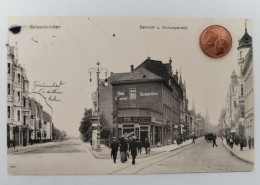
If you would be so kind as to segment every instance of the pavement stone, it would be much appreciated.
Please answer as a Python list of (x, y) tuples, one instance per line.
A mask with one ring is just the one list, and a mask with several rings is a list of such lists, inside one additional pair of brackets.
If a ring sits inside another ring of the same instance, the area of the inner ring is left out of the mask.
[[(159, 154), (163, 152), (167, 152), (175, 150), (179, 148), (181, 148), (188, 145), (192, 143), (192, 140), (186, 140), (186, 141), (179, 145), (175, 144), (173, 144), (157, 147), (152, 147), (151, 150), (149, 154), (145, 154), (145, 149), (146, 148), (142, 147), (142, 153), (140, 154), (138, 154), (138, 158), (145, 158), (150, 156)], [(93, 151), (89, 142), (85, 143), (85, 145), (87, 148), (95, 158), (102, 159), (110, 159), (111, 157), (111, 149), (104, 145), (101, 145), (101, 152)], [(117, 157), (118, 159), (120, 158), (120, 154), (118, 151)], [(197, 140), (200, 139), (199, 137)]]
[(41, 143), (36, 143), (32, 145), (22, 146), (16, 146), (14, 150), (14, 148), (8, 148), (7, 150), (7, 154), (13, 154), (26, 152), (36, 150), (40, 148), (46, 147), (59, 144), (61, 142), (59, 141), (51, 141), (53, 142)]
[(240, 145), (236, 145), (234, 144), (232, 149), (231, 147), (227, 145), (225, 137), (222, 142), (225, 147), (231, 154), (244, 161), (249, 163), (254, 164), (254, 149), (249, 150), (249, 147), (248, 146), (243, 148), (243, 151), (240, 151)]

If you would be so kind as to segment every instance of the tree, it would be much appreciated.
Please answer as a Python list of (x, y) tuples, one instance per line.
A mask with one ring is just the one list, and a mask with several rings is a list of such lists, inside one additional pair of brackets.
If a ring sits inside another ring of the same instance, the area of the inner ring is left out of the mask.
[(92, 109), (85, 109), (84, 115), (81, 122), (80, 123), (79, 132), (80, 130), (81, 137), (84, 142), (89, 141), (91, 140), (92, 134), (92, 125), (91, 121), (92, 113)]
[(106, 119), (104, 114), (102, 113), (100, 117), (100, 135), (102, 139), (108, 139), (111, 132), (109, 128), (109, 123)]
[(61, 131), (54, 126), (54, 124), (52, 124), (52, 136), (53, 140), (61, 140), (61, 141), (66, 139), (67, 134), (66, 133), (65, 131)]

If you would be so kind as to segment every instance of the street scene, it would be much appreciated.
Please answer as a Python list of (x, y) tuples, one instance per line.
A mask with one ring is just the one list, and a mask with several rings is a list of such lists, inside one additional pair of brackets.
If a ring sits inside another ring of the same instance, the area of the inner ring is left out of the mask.
[(7, 141), (8, 174), (13, 175), (72, 175), (95, 174), (145, 174), (231, 172), (250, 171), (254, 170), (254, 104), (252, 31), (250, 19), (216, 19), (213, 27), (211, 19), (103, 17), (36, 17), (18, 18), (12, 17), (9, 22), (9, 31), (7, 47)]
[[(126, 163), (121, 163), (119, 156), (117, 159), (117, 164), (114, 163), (109, 154), (106, 156), (93, 155), (91, 150), (90, 143), (84, 143), (80, 140), (73, 139), (51, 146), (45, 146), (39, 149), (28, 151), (23, 151), (20, 153), (10, 153), (8, 156), (9, 163), (8, 170), (10, 174), (38, 175), (59, 174), (140, 174), (153, 174), (170, 173), (201, 172), (217, 172), (240, 171), (249, 171), (253, 170), (253, 164), (244, 161), (232, 155), (224, 146), (221, 142), (221, 139), (217, 139), (218, 147), (212, 147), (212, 143), (208, 143), (202, 138), (197, 140), (195, 145), (190, 142), (185, 146), (179, 145), (180, 149), (173, 149), (174, 147), (166, 149), (161, 148), (159, 149), (148, 155), (145, 154), (137, 155), (136, 160), (136, 164), (134, 167), (131, 163), (132, 158), (130, 157)], [(202, 157), (204, 161), (197, 160)], [(49, 164), (45, 164), (47, 160)]]

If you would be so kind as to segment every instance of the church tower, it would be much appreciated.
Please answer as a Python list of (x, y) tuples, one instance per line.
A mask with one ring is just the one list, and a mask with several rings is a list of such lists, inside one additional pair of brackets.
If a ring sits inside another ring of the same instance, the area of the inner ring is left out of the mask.
[(252, 37), (248, 34), (247, 29), (247, 24), (245, 19), (245, 32), (241, 39), (238, 40), (239, 45), (237, 49), (238, 51), (239, 56), (238, 57), (239, 73), (240, 75), (238, 76), (241, 76), (242, 70), (242, 68), (244, 64), (245, 58), (249, 51), (252, 47)]

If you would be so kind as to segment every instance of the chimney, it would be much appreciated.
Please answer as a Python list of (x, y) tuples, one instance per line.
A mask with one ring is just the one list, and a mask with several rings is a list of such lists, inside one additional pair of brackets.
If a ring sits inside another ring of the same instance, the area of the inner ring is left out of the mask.
[(131, 67), (131, 72), (135, 71), (134, 70), (134, 65), (129, 66)]

